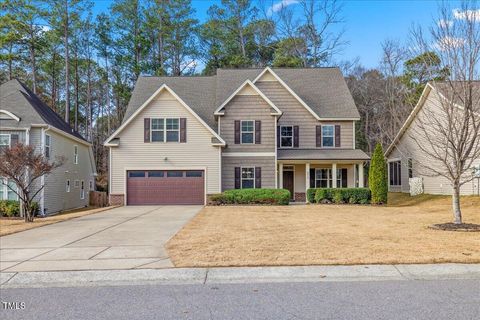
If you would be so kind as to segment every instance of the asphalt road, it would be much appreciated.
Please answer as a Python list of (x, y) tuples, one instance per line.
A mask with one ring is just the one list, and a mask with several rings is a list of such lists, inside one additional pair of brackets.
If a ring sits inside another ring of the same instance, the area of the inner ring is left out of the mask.
[[(1, 302), (0, 319), (184, 319), (391, 319), (480, 319), (480, 280), (436, 280), (429, 281), (322, 282), (292, 283), (177, 285), (151, 285), (98, 287), (1, 289)], [(18, 308), (24, 303), (24, 309), (6, 311), (4, 302), (18, 302)]]

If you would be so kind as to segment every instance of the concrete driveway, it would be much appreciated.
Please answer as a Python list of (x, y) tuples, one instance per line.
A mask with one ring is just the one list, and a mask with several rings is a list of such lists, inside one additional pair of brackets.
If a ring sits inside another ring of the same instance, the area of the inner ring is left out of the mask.
[(0, 238), (0, 272), (42, 271), (130, 269), (137, 268), (164, 268), (173, 266), (163, 245), (182, 227), (182, 226), (201, 210), (202, 206), (129, 206), (117, 208), (103, 212), (29, 230)]

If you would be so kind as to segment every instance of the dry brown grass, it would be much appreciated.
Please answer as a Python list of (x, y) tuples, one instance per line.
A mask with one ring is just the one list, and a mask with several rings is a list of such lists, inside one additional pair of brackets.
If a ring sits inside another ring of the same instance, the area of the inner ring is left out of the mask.
[[(480, 263), (480, 232), (455, 232), (432, 230), (426, 227), (435, 223), (448, 222), (452, 220), (449, 197), (437, 197), (423, 196), (411, 198), (407, 195), (392, 195), (391, 204), (387, 207), (336, 205), (317, 205), (270, 207), (266, 206), (230, 207), (206, 207), (176, 235), (167, 243), (167, 249), (174, 264), (178, 267), (290, 265), (372, 264), (423, 263)], [(462, 201), (465, 223), (480, 223), (480, 197), (464, 197)]]
[(88, 207), (62, 212), (62, 213), (44, 218), (36, 218), (33, 222), (29, 223), (25, 223), (23, 219), (17, 218), (0, 218), (0, 237), (3, 236), (39, 227), (60, 222), (83, 216), (89, 215), (111, 209), (112, 207), (96, 208), (92, 207)]

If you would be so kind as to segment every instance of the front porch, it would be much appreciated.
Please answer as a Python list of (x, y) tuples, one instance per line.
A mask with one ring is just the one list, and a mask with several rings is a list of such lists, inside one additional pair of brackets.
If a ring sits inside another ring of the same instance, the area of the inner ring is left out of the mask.
[(306, 191), (310, 188), (347, 188), (364, 187), (364, 161), (350, 161), (340, 160), (336, 161), (314, 160), (278, 160), (277, 165), (278, 179), (277, 177), (278, 187), (290, 190), (293, 201), (306, 202)]

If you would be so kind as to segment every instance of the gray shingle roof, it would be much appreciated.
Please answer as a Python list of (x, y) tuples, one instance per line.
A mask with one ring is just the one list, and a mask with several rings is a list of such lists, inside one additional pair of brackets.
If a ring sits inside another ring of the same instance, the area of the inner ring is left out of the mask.
[(85, 139), (60, 117), (60, 116), (44, 103), (31, 91), (22, 83), (18, 79), (14, 79), (0, 85), (0, 109), (6, 110), (14, 114), (20, 118), (19, 122), (12, 120), (0, 119), (0, 127), (28, 128), (33, 124), (47, 124), (83, 140)]
[(370, 158), (365, 152), (359, 149), (352, 150), (348, 149), (325, 149), (321, 150), (317, 149), (279, 149), (277, 156), (278, 160), (369, 160)]
[[(124, 123), (161, 85), (166, 84), (198, 114), (214, 131), (218, 130), (214, 116), (214, 112), (241, 84), (247, 80), (253, 81), (264, 69), (217, 69), (217, 75), (204, 77), (195, 76), (191, 77), (146, 77), (142, 76), (138, 79), (123, 120)], [(359, 114), (342, 74), (338, 68), (305, 68), (301, 69), (275, 68), (273, 70), (310, 108), (321, 118), (360, 118)]]

